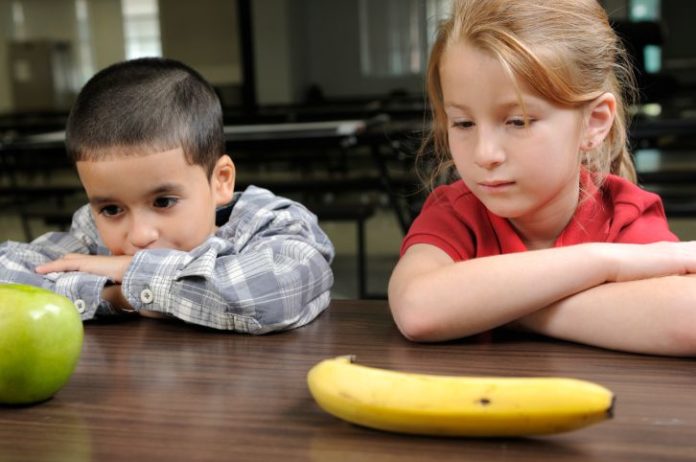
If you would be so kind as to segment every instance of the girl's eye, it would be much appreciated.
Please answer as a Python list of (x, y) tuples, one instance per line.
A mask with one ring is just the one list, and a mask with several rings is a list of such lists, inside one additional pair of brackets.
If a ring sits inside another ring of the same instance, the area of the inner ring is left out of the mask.
[(532, 119), (516, 118), (512, 118), (507, 121), (507, 124), (517, 128), (523, 128), (527, 127), (533, 123), (535, 121)]
[(169, 208), (175, 205), (178, 201), (178, 199), (171, 197), (159, 197), (155, 199), (153, 203), (154, 207), (159, 208)]
[(461, 120), (463, 121), (453, 121), (451, 124), (452, 127), (457, 128), (470, 128), (474, 126), (474, 122), (466, 120)]
[(99, 212), (101, 214), (107, 217), (113, 217), (119, 214), (121, 211), (120, 207), (119, 207), (115, 205), (108, 205), (103, 207), (102, 207)]

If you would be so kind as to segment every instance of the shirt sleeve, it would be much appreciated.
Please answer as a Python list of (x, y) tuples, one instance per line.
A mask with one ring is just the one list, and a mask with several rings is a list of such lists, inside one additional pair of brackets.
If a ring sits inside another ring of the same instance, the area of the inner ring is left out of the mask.
[(256, 334), (299, 327), (311, 321), (329, 305), (333, 276), (330, 265), (334, 255), (334, 248), (327, 236), (319, 227), (315, 216), (300, 204), (274, 195), (264, 189), (251, 187), (244, 192), (235, 205), (229, 222), (203, 244), (190, 252), (167, 249), (146, 250), (136, 253), (123, 279), (122, 290), (133, 309), (161, 312), (188, 322), (217, 329)]
[(481, 224), (487, 221), (486, 217), (481, 217), (477, 210), (469, 207), (462, 195), (455, 192), (454, 200), (459, 200), (460, 205), (466, 208), (463, 216), (455, 211), (452, 198), (451, 187), (440, 186), (430, 194), (402, 242), (400, 253), (401, 257), (412, 246), (416, 244), (428, 244), (436, 247), (448, 254), (455, 262), (475, 257), (474, 232), (469, 225), (469, 219), (479, 220)]
[(657, 194), (643, 190), (632, 184), (625, 185), (618, 180), (614, 180), (609, 186), (614, 197), (614, 216), (609, 227), (608, 242), (635, 243), (649, 243), (661, 241), (676, 241), (680, 239), (670, 230), (661, 198)]
[(55, 260), (68, 253), (97, 254), (99, 247), (96, 232), (86, 206), (75, 212), (70, 232), (52, 232), (41, 236), (30, 243), (22, 243), (10, 241), (0, 244), (0, 282), (26, 284), (44, 288), (65, 296), (75, 304), (83, 320), (91, 319), (98, 315), (114, 313), (109, 303), (101, 299), (102, 289), (109, 280), (105, 277), (82, 272), (51, 273), (46, 275), (35, 273), (35, 266)]

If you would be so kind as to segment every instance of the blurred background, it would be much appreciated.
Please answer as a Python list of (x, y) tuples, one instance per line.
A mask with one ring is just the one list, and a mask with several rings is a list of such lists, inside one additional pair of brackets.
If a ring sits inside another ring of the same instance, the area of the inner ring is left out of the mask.
[[(115, 62), (145, 56), (162, 56), (178, 59), (195, 68), (214, 85), (224, 106), (228, 150), (239, 167), (238, 189), (253, 183), (302, 201), (315, 212), (337, 247), (335, 296), (339, 298), (384, 298), (388, 276), (398, 257), (400, 240), (427, 194), (413, 170), (414, 157), (428, 120), (423, 75), (437, 22), (447, 14), (451, 0), (71, 0), (0, 0), (0, 240), (29, 240), (49, 230), (66, 229), (72, 213), (85, 199), (63, 150), (61, 134), (70, 105), (79, 89), (95, 72)], [(688, 0), (606, 0), (602, 3), (629, 49), (638, 72), (642, 100), (632, 111), (635, 117), (630, 134), (641, 185), (662, 194), (673, 230), (683, 239), (696, 238), (696, 34), (693, 28), (696, 2)]]

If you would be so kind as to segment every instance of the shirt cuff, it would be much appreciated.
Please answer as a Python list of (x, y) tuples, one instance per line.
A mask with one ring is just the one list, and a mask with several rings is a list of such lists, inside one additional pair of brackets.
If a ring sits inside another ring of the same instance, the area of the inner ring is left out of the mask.
[(107, 277), (87, 273), (77, 272), (65, 272), (55, 281), (55, 291), (60, 294), (65, 296), (73, 302), (81, 316), (82, 320), (86, 320), (93, 319), (96, 315), (99, 308), (104, 309), (109, 304), (101, 299), (101, 293), (105, 285), (109, 281)]
[[(169, 307), (171, 282), (173, 275), (164, 273), (162, 263), (153, 255), (148, 255), (148, 252), (137, 252), (122, 279), (122, 293), (132, 308), (136, 311), (145, 310), (169, 313)], [(178, 265), (171, 265), (172, 269)]]

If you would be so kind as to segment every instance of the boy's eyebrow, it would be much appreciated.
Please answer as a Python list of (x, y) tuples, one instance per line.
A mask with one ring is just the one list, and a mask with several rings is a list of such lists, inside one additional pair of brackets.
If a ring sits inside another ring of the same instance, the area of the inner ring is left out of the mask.
[(104, 196), (92, 196), (87, 198), (90, 204), (95, 206), (112, 203), (116, 201), (108, 197)]
[[(184, 189), (182, 185), (175, 183), (164, 183), (153, 188), (145, 195), (150, 196), (156, 196), (166, 194), (177, 194), (181, 193)], [(89, 198), (89, 203), (93, 205), (101, 205), (116, 202), (114, 198), (106, 196), (93, 196)]]
[(181, 193), (184, 189), (182, 185), (177, 183), (164, 183), (157, 186), (152, 189), (148, 194), (152, 196), (156, 195), (176, 193)]

